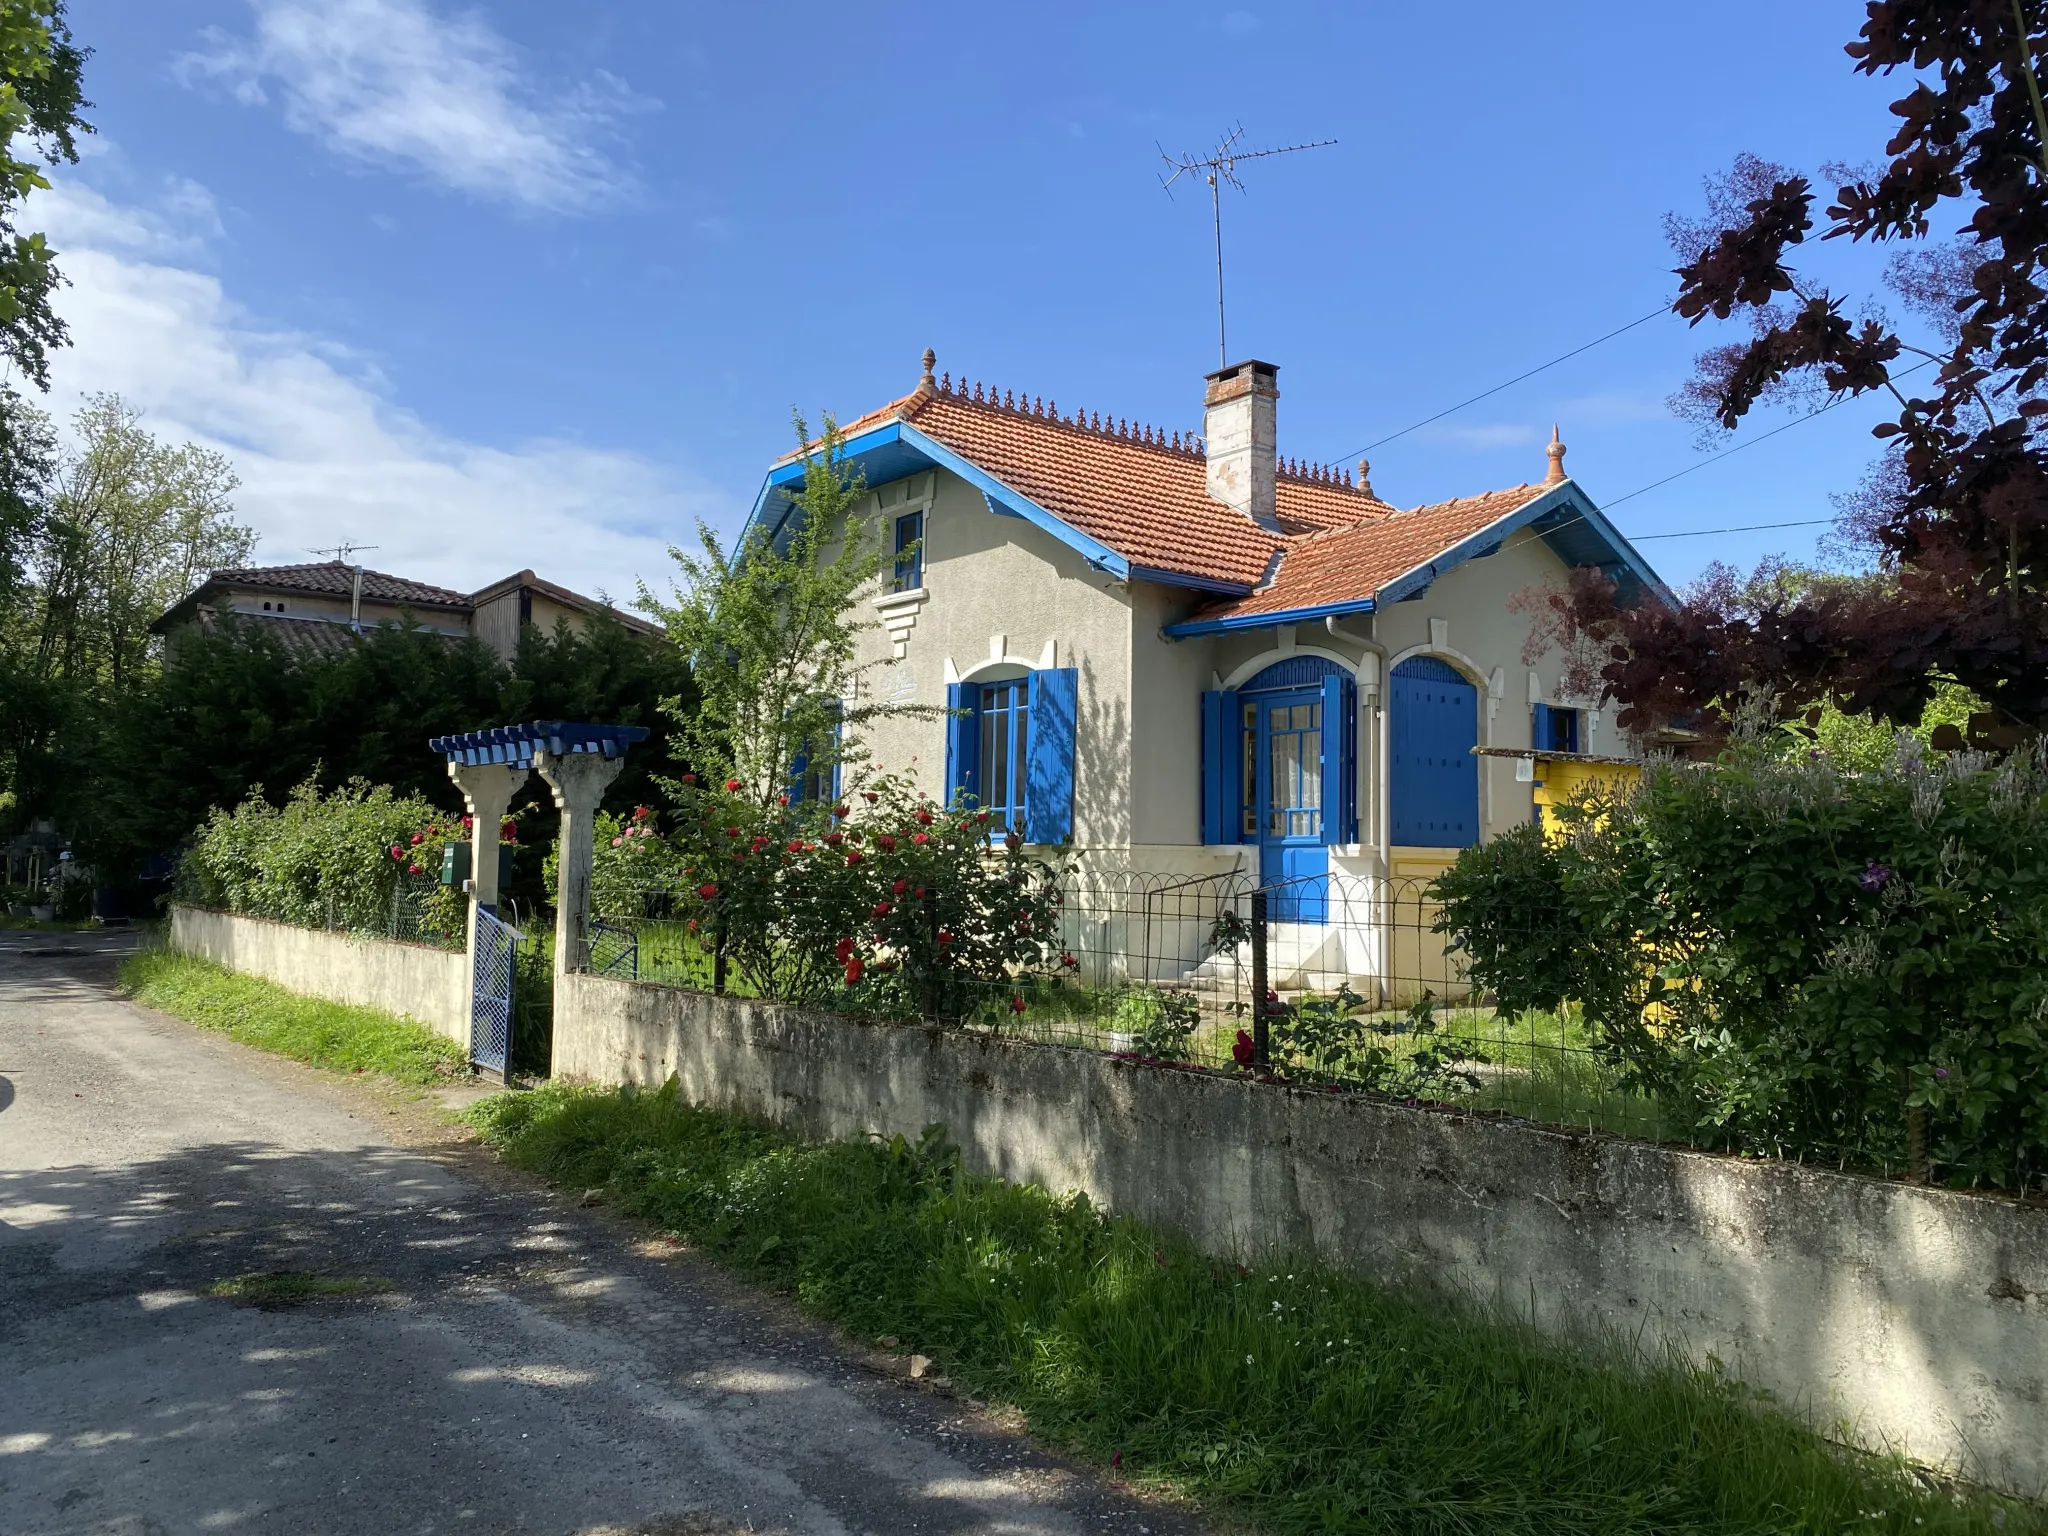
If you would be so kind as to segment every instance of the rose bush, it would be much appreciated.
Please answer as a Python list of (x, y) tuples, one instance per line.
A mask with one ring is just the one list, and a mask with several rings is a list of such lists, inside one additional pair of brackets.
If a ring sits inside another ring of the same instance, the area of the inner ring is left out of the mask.
[(1745, 744), (1712, 767), (1652, 765), (1633, 794), (1563, 809), (1574, 833), (1556, 845), (1525, 829), (1468, 850), (1433, 890), (1443, 907), (1439, 925), (1468, 954), (1472, 977), (1511, 1010), (1580, 1000), (1604, 1055), (1693, 1122), (1693, 1135), (1712, 1144), (1891, 1168), (1921, 1163), (1953, 1183), (2019, 1187), (2048, 1168), (2048, 750), (2037, 747), (1998, 763), (1971, 753), (1934, 760), (1906, 738), (1883, 770), (1844, 775), (1823, 758), (1786, 762)]
[(666, 835), (652, 816), (599, 825), (593, 886), (599, 915), (666, 916), (691, 925), (705, 949), (721, 949), (747, 988), (763, 996), (904, 1016), (962, 1017), (990, 987), (1010, 986), (1027, 973), (1057, 974), (1065, 970), (1059, 937), (1060, 869), (1024, 854), (1020, 844), (991, 844), (988, 816), (965, 806), (946, 807), (923, 797), (904, 779), (884, 775), (854, 786), (840, 803), (761, 804), (734, 783), (708, 786), (685, 780)]

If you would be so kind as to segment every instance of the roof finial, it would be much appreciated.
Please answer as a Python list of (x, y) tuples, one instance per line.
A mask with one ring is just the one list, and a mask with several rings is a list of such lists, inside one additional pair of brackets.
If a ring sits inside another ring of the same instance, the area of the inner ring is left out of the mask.
[(1548, 485), (1562, 484), (1567, 478), (1563, 461), (1567, 450), (1560, 440), (1558, 428), (1554, 423), (1552, 439), (1546, 450), (1550, 464), (1543, 484)]
[(1369, 477), (1370, 471), (1370, 464), (1368, 459), (1361, 457), (1357, 464), (1357, 488), (1362, 494), (1377, 499)]
[(922, 355), (922, 374), (920, 382), (920, 387), (928, 390), (932, 386), (936, 357), (935, 351), (927, 346)]

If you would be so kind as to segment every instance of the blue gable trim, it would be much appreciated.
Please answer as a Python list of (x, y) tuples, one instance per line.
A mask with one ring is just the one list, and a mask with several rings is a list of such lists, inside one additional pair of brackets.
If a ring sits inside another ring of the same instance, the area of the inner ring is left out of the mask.
[(1510, 534), (1530, 527), (1567, 566), (1595, 566), (1607, 572), (1624, 590), (1636, 585), (1664, 603), (1675, 606), (1674, 595), (1644, 559), (1575, 483), (1567, 481), (1479, 530), (1437, 556), (1384, 584), (1375, 598), (1362, 598), (1267, 613), (1188, 621), (1165, 626), (1162, 632), (1171, 639), (1274, 627), (1375, 610), (1379, 606), (1420, 598), (1439, 578), (1463, 563), (1497, 554)]
[[(1092, 566), (1120, 579), (1128, 579), (1132, 568), (1123, 556), (1055, 516), (965, 458), (904, 422), (892, 422), (845, 440), (843, 457), (860, 465), (869, 484), (881, 485), (927, 468), (945, 468), (980, 491), (992, 513), (1027, 520), (1079, 554)], [(806, 467), (800, 458), (774, 467), (766, 478), (739, 539), (742, 544), (755, 526), (767, 526), (771, 538), (777, 537), (794, 503), (788, 490), (802, 483)]]

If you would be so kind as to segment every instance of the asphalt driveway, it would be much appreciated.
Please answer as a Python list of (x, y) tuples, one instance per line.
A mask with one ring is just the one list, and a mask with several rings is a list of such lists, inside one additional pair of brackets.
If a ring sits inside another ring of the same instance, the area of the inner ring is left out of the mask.
[[(70, 1536), (231, 1531), (673, 1533), (1193, 1533), (1206, 1527), (1034, 1448), (1013, 1426), (938, 1387), (903, 1380), (784, 1305), (734, 1285), (713, 1267), (511, 1174), (447, 1129), (438, 1105), (376, 1083), (336, 1078), (254, 1052), (115, 998), (111, 982), (125, 936), (0, 933), (0, 1530)], [(220, 1282), (255, 1272), (312, 1277), (326, 1294), (212, 1294)]]

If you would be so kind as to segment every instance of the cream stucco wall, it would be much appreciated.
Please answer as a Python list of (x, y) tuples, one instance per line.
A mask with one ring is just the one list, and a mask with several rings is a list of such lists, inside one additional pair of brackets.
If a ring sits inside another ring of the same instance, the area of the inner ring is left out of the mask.
[[(1202, 601), (1194, 594), (1145, 582), (1119, 583), (1022, 518), (993, 515), (978, 490), (941, 469), (875, 488), (869, 506), (887, 534), (898, 515), (926, 511), (923, 598), (879, 597), (873, 612), (894, 622), (865, 636), (863, 687), (879, 697), (941, 708), (949, 680), (1006, 677), (1049, 664), (1079, 670), (1075, 842), (1159, 873), (1214, 873), (1254, 865), (1247, 848), (1201, 845), (1201, 693), (1238, 684), (1291, 652), (1324, 654), (1352, 670), (1359, 682), (1359, 842), (1336, 854), (1337, 870), (1377, 874), (1385, 809), (1379, 781), (1386, 670), (1411, 655), (1440, 655), (1480, 687), (1480, 744), (1529, 747), (1532, 702), (1561, 703), (1559, 655), (1546, 655), (1532, 669), (1522, 658), (1530, 620), (1508, 606), (1515, 593), (1565, 577), (1568, 569), (1535, 534), (1517, 533), (1495, 554), (1454, 568), (1416, 600), (1340, 621), (1334, 634), (1322, 622), (1172, 642), (1161, 633)], [(868, 735), (874, 759), (889, 770), (910, 772), (926, 793), (944, 795), (944, 719), (879, 721)], [(1511, 760), (1480, 759), (1482, 834), (1489, 837), (1530, 818), (1531, 786), (1516, 783)], [(1589, 713), (1585, 751), (1628, 752), (1608, 713)], [(1441, 860), (1420, 850), (1396, 851), (1396, 864), (1421, 868)]]
[[(863, 636), (863, 689), (877, 698), (943, 709), (950, 680), (1015, 676), (1045, 665), (1078, 669), (1075, 842), (1083, 846), (1125, 845), (1131, 838), (1131, 628), (1128, 602), (1114, 578), (1089, 568), (1078, 554), (1023, 519), (993, 515), (977, 489), (939, 469), (875, 488), (869, 504), (887, 534), (896, 518), (921, 509), (926, 515), (923, 552), (925, 601), (908, 603), (883, 593), (874, 614), (915, 612), (898, 658), (890, 631), (880, 627)], [(933, 798), (944, 797), (945, 719), (895, 718), (876, 722), (867, 735), (874, 762), (889, 771), (907, 773)]]

